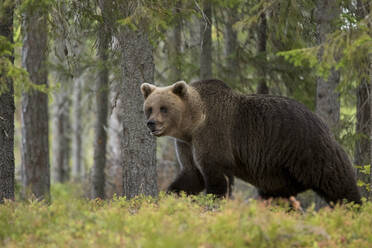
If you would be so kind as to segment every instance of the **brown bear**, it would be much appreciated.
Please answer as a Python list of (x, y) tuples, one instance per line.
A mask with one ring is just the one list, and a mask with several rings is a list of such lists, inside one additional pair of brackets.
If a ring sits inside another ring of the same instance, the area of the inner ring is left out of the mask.
[(205, 189), (207, 194), (213, 194), (222, 197), (230, 193), (235, 176), (255, 186), (263, 199), (274, 197), (288, 198), (311, 188), (329, 203), (337, 203), (345, 199), (350, 202), (361, 203), (361, 198), (357, 186), (352, 166), (346, 153), (334, 139), (326, 125), (313, 113), (302, 104), (285, 97), (268, 95), (245, 95), (235, 92), (220, 80), (206, 80), (192, 83), (188, 86), (183, 80), (167, 87), (158, 87), (145, 83), (140, 86), (145, 99), (144, 108), (148, 128), (154, 136), (170, 136), (175, 138), (177, 156), (182, 169), (180, 174), (169, 187), (170, 193), (183, 191), (189, 194), (196, 194)]

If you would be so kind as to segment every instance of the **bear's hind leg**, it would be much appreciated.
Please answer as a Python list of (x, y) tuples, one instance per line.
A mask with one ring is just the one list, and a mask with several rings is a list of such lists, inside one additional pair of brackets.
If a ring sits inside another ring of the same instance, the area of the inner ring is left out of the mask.
[[(361, 198), (359, 190), (357, 187), (355, 178), (351, 168), (342, 168), (336, 167), (331, 170), (325, 167), (321, 178), (316, 186), (312, 188), (315, 192), (319, 195), (329, 204), (334, 204), (341, 203), (345, 200), (348, 202), (353, 202), (361, 205)], [(347, 171), (348, 173), (344, 172)]]
[(343, 203), (343, 200), (346, 200), (348, 202), (353, 202), (359, 204), (361, 204), (361, 197), (358, 189), (356, 185), (348, 185), (348, 187), (342, 187), (336, 188), (337, 184), (336, 186), (332, 186), (332, 183), (327, 183), (326, 185), (322, 185), (321, 184), (322, 188), (317, 188), (313, 189), (317, 194), (325, 200), (328, 204), (332, 206), (332, 204)]

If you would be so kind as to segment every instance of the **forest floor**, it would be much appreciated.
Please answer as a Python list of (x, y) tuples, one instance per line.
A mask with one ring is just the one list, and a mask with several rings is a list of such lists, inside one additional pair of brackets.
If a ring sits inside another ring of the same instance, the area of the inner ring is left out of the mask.
[(215, 200), (209, 196), (187, 197), (178, 197), (161, 195), (158, 199), (141, 197), (128, 201), (123, 198), (115, 198), (107, 201), (95, 200), (87, 200), (81, 197), (81, 191), (76, 190), (76, 186), (66, 185), (53, 185), (52, 190), (52, 204), (47, 204), (34, 201), (26, 202), (8, 202), (0, 207), (0, 247), (150, 247), (164, 247), (168, 248), (183, 247), (305, 247), (372, 247), (372, 202), (367, 202), (359, 209), (355, 206), (339, 206), (334, 209), (324, 208), (317, 212), (311, 207), (303, 214), (293, 211), (288, 213), (288, 206), (266, 206), (262, 203), (253, 200), (245, 201), (238, 196), (233, 200)]

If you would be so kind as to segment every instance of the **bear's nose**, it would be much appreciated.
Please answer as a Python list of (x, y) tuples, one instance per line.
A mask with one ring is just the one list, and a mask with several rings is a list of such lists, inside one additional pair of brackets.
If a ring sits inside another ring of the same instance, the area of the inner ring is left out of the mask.
[(149, 120), (147, 123), (147, 127), (152, 131), (156, 130), (155, 129), (155, 121), (153, 120)]

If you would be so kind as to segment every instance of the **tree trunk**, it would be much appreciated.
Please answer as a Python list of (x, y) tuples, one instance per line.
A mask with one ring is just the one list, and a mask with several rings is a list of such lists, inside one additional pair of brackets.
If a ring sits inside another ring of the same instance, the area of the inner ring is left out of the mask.
[[(372, 111), (370, 111), (370, 122), (369, 121), (370, 127), (369, 139), (370, 149), (370, 172), (369, 189), (369, 200), (372, 200), (372, 120)], [(368, 57), (369, 65), (369, 84), (371, 87), (372, 83), (372, 55), (371, 53)], [(371, 110), (372, 106), (372, 97), (369, 97), (370, 110)], [(369, 25), (370, 31), (372, 27), (372, 23), (370, 23)]]
[[(369, 134), (371, 133), (371, 109), (369, 96), (371, 93), (371, 88), (369, 84), (364, 80), (358, 87), (357, 90), (357, 111), (356, 115), (357, 119), (356, 126), (356, 132), (358, 136), (358, 139), (355, 145), (355, 164), (358, 166), (363, 167), (359, 169), (357, 169), (357, 178), (367, 184), (369, 183), (369, 175), (362, 171), (364, 166), (369, 164), (371, 156), (370, 147), (371, 147)], [(365, 185), (360, 188), (362, 196), (368, 198), (369, 193)]]
[[(339, 72), (332, 68), (328, 80), (318, 76), (317, 83), (316, 108), (317, 114), (321, 117), (332, 131), (336, 131), (338, 124), (340, 116), (340, 105), (339, 94), (336, 90), (340, 80), (340, 76)], [(319, 45), (323, 44), (326, 40), (328, 35), (334, 31), (334, 23), (338, 18), (340, 11), (336, 0), (324, 0), (326, 1), (319, 0), (317, 8), (317, 21), (318, 43)], [(322, 48), (319, 54), (319, 60), (322, 60), (323, 52)]]
[(68, 55), (73, 50), (68, 46), (68, 42), (72, 39), (73, 35), (72, 29), (66, 23), (65, 16), (68, 11), (65, 1), (57, 1), (56, 4), (58, 5), (55, 11), (50, 15), (53, 16), (56, 30), (56, 36), (53, 45), (54, 55), (51, 59), (57, 69), (53, 71), (53, 78), (55, 83), (60, 85), (60, 88), (55, 90), (53, 93), (52, 116), (52, 175), (55, 182), (62, 183), (69, 181), (70, 177), (71, 139), (72, 130), (70, 117), (71, 103), (71, 98), (73, 74), (71, 70), (71, 66)]
[[(367, 78), (363, 78), (361, 84), (358, 86), (356, 94), (357, 96), (357, 106), (356, 115), (357, 119), (356, 126), (356, 134), (358, 135), (358, 139), (355, 145), (355, 164), (360, 168), (357, 168), (357, 179), (363, 182), (364, 184), (360, 189), (362, 196), (368, 199), (372, 193), (368, 191), (372, 188), (370, 184), (372, 179), (372, 169), (370, 174), (363, 172), (364, 167), (371, 164), (372, 154), (372, 144), (371, 140), (372, 136), (372, 113), (371, 111), (372, 97), (370, 97), (371, 91), (371, 87), (372, 81)], [(360, 22), (362, 20), (369, 14), (369, 6), (362, 1), (358, 0), (357, 3), (357, 7), (356, 16)], [(371, 57), (366, 59), (371, 65), (371, 61), (372, 56), (368, 56)], [(372, 77), (372, 70), (370, 73), (367, 68), (366, 75), (370, 74)], [(371, 187), (370, 189), (368, 185)]]
[[(370, 113), (369, 114), (369, 147), (370, 145), (369, 152), (370, 157), (369, 160), (370, 167), (369, 184), (369, 199), (371, 202), (372, 198), (372, 110), (372, 98), (370, 95), (369, 97), (369, 103), (368, 101)], [(371, 14), (371, 7), (372, 3), (371, 3), (367, 1), (362, 1), (358, 0), (357, 2), (358, 12), (360, 13), (356, 14), (361, 17), (365, 18), (366, 16)], [(368, 85), (370, 90), (372, 87), (372, 53), (368, 53), (370, 54), (367, 57), (367, 62), (369, 63), (368, 72), (369, 78), (366, 79)], [(367, 28), (368, 26), (370, 32), (368, 33), (371, 35), (372, 26), (372, 22), (371, 18), (369, 18), (369, 22), (367, 24)], [(369, 94), (371, 94), (371, 91), (369, 91)]]
[(237, 51), (238, 47), (237, 32), (233, 29), (233, 25), (237, 22), (236, 14), (238, 9), (235, 7), (234, 8), (226, 10), (226, 14), (225, 35), (225, 52), (226, 60), (227, 78), (229, 83), (233, 85), (237, 85), (239, 76), (239, 65), (237, 57), (238, 56)]
[[(15, 169), (14, 162), (14, 113), (15, 109), (14, 102), (14, 94), (13, 83), (11, 79), (4, 76), (5, 73), (0, 73), (0, 84), (6, 84), (7, 90), (4, 92), (0, 92), (0, 203), (3, 203), (4, 199), (14, 199), (14, 173)], [(8, 3), (8, 4), (2, 6), (4, 7), (0, 16), (0, 35), (5, 37), (13, 45), (13, 23), (14, 3)], [(14, 59), (12, 55), (9, 60), (14, 64)], [(13, 54), (13, 48), (10, 52)]]
[(259, 82), (257, 90), (258, 95), (259, 94), (267, 94), (269, 93), (269, 89), (266, 82), (266, 54), (267, 32), (267, 25), (265, 13), (261, 13), (260, 20), (258, 28), (258, 36), (257, 45), (258, 55), (262, 63), (259, 64), (258, 72), (259, 76)]
[(96, 105), (97, 117), (95, 127), (94, 159), (92, 179), (93, 186), (92, 191), (92, 198), (98, 198), (105, 199), (105, 176), (106, 154), (107, 135), (108, 107), (109, 81), (109, 71), (107, 66), (108, 58), (108, 50), (111, 39), (111, 31), (110, 33), (108, 22), (110, 18), (107, 11), (110, 11), (109, 1), (105, 0), (98, 1), (99, 2), (103, 18), (103, 22), (101, 30), (98, 36), (98, 56), (101, 64), (99, 69), (96, 90)]
[(70, 81), (64, 81), (60, 90), (54, 94), (53, 119), (53, 168), (54, 180), (59, 183), (64, 183), (70, 180), (70, 148), (71, 140), (70, 136), (71, 132), (70, 115), (70, 109), (71, 105), (69, 87)]
[[(340, 80), (340, 76), (339, 72), (332, 68), (328, 80), (321, 77), (317, 77), (316, 104), (316, 112), (320, 117), (328, 126), (333, 132), (337, 131), (338, 124), (340, 117), (340, 105), (339, 94), (336, 90)], [(317, 21), (318, 44), (321, 45), (326, 41), (328, 35), (334, 31), (334, 23), (338, 18), (340, 10), (336, 0), (318, 0), (316, 17)], [(326, 203), (318, 196), (316, 198), (316, 209), (326, 205)], [(318, 57), (321, 62), (324, 50), (321, 47)]]
[(121, 142), (121, 149), (123, 156), (123, 174), (124, 188), (123, 193), (129, 199), (140, 194), (156, 196), (158, 192), (157, 185), (156, 162), (156, 144), (155, 139), (148, 131), (145, 125), (145, 120), (143, 110), (143, 98), (139, 89), (141, 84), (145, 82), (152, 83), (154, 79), (154, 68), (152, 47), (141, 25), (137, 32), (128, 28), (122, 28), (120, 36), (120, 45), (122, 52), (122, 63), (123, 83), (121, 88), (120, 101), (122, 111), (123, 138)]
[(182, 62), (181, 50), (182, 42), (181, 35), (182, 29), (181, 20), (178, 16), (180, 11), (181, 6), (181, 2), (179, 0), (176, 5), (175, 11), (175, 15), (177, 15), (176, 23), (175, 25), (169, 34), (168, 39), (168, 55), (167, 53), (170, 68), (169, 81), (171, 83), (173, 83), (182, 79), (182, 68), (181, 70)]
[(81, 103), (82, 93), (82, 89), (84, 81), (81, 74), (74, 82), (73, 99), (73, 133), (72, 142), (73, 146), (72, 153), (72, 177), (75, 182), (81, 182), (83, 177), (82, 172), (83, 172), (82, 167), (82, 135), (83, 131), (82, 124), (82, 107)]
[(203, 8), (203, 16), (200, 25), (201, 50), (200, 59), (200, 77), (203, 81), (203, 79), (208, 79), (212, 77), (212, 37), (211, 33), (212, 29), (212, 7), (210, 1), (204, 1)]
[[(25, 197), (29, 197), (33, 195), (38, 199), (50, 199), (50, 175), (49, 154), (48, 131), (48, 98), (47, 94), (32, 89), (27, 92), (23, 93), (22, 102), (22, 170), (23, 192)], [(47, 46), (47, 14), (43, 9), (33, 6), (24, 12), (23, 30), (24, 34), (22, 54), (22, 62), (23, 66), (28, 72), (31, 80), (34, 84), (41, 85), (47, 85), (47, 71), (46, 64), (48, 47)]]
[(121, 152), (121, 140), (123, 139), (122, 124), (122, 111), (120, 111), (120, 105), (121, 107), (120, 99), (116, 99), (117, 95), (116, 93), (121, 91), (116, 89), (120, 88), (119, 82), (114, 82), (110, 87), (110, 98), (111, 106), (110, 108), (112, 111), (109, 117), (108, 126), (109, 126), (108, 133), (107, 155), (106, 172), (107, 177), (105, 181), (105, 191), (107, 197), (111, 197), (115, 194), (119, 196), (123, 196), (123, 156)]

